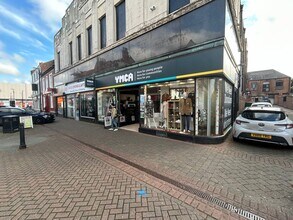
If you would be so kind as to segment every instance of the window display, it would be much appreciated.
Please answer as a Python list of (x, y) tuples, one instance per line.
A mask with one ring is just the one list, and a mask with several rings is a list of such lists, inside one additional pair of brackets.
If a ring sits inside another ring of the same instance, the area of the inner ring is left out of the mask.
[(190, 132), (190, 126), (191, 116), (193, 112), (192, 100), (187, 96), (187, 92), (184, 92), (182, 98), (180, 98), (179, 103), (179, 113), (181, 117), (181, 124), (182, 122), (181, 132)]
[(200, 78), (196, 80), (196, 103), (197, 103), (195, 111), (197, 115), (195, 119), (195, 135), (207, 136), (211, 136), (220, 135), (220, 129), (219, 125), (220, 115), (221, 105), (222, 107), (220, 96), (222, 89), (223, 85), (222, 79), (218, 78)]
[(68, 95), (67, 98), (67, 117), (70, 118), (74, 118), (75, 116), (75, 110), (76, 106), (75, 95)]
[[(174, 132), (180, 132), (186, 134), (193, 134), (193, 118), (192, 118), (194, 106), (194, 82), (194, 79), (184, 80), (172, 82), (158, 83), (141, 87), (144, 91), (144, 97), (141, 97), (141, 105), (143, 99), (144, 103), (144, 107), (141, 107), (141, 114), (140, 118), (144, 118), (144, 122), (142, 126), (148, 128), (152, 128)], [(144, 100), (147, 96), (146, 101)]]
[[(157, 128), (156, 121), (155, 123), (154, 116), (154, 104), (152, 100), (150, 95), (148, 95), (147, 100), (145, 104), (145, 115), (144, 113), (146, 120), (146, 126), (150, 128), (152, 126), (156, 128)], [(150, 124), (153, 123), (152, 125)]]
[(112, 103), (116, 103), (116, 100), (115, 89), (108, 89), (106, 90), (101, 90), (97, 92), (97, 96), (98, 114), (98, 121), (103, 122), (105, 117), (106, 117), (108, 112), (109, 112), (109, 107), (110, 107)]
[[(227, 96), (231, 94), (231, 87), (229, 84), (225, 85), (226, 90), (224, 90), (224, 80), (220, 78), (199, 78), (195, 79), (192, 79), (161, 83), (151, 84), (141, 87), (142, 90), (140, 104), (144, 104), (140, 108), (140, 118), (144, 118), (141, 125), (143, 127), (188, 135), (209, 136), (213, 136), (222, 135), (224, 129), (221, 120), (225, 120), (224, 124), (225, 128), (230, 123), (229, 118), (231, 110), (231, 102), (228, 103)], [(222, 116), (224, 109), (226, 113), (224, 117)], [(225, 100), (225, 106), (223, 109), (223, 103)], [(226, 94), (225, 99), (223, 98), (223, 94)]]
[(63, 105), (64, 107), (63, 103), (64, 105), (63, 100), (64, 100), (63, 97), (57, 97), (57, 109), (58, 115), (63, 115), (63, 107), (64, 109)]
[(90, 93), (82, 93), (80, 96), (81, 107), (80, 112), (81, 117), (95, 118), (95, 98), (93, 92), (88, 92)]

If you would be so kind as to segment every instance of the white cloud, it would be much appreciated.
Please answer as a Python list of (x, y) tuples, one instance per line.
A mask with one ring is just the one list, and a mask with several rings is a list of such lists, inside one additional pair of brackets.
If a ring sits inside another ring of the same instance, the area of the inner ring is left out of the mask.
[(19, 63), (24, 63), (25, 62), (25, 58), (18, 54), (13, 54), (13, 60), (14, 60)]
[(65, 15), (65, 11), (72, 1), (73, 0), (52, 0), (48, 1), (40, 0), (29, 0), (35, 5), (37, 13), (42, 15), (40, 18), (50, 27), (51, 31), (55, 33), (60, 27), (59, 25), (63, 16)]
[(289, 76), (293, 77), (293, 72), (291, 66), (292, 59), (290, 55), (293, 49), (292, 39), (293, 37), (293, 27), (291, 23), (293, 19), (293, 15), (292, 11), (293, 7), (293, 0), (279, 0), (277, 4), (270, 3), (266, 0), (246, 0), (244, 7), (244, 14), (246, 30), (246, 36), (248, 40), (248, 71), (252, 71), (270, 69), (274, 69)]
[[(45, 33), (34, 24), (29, 21), (25, 18), (19, 15), (18, 16), (19, 12), (15, 11), (15, 8), (14, 11), (9, 10), (8, 8), (1, 5), (0, 6), (0, 10), (3, 17), (4, 15), (7, 19), (8, 17), (10, 21), (12, 21), (19, 26), (20, 26), (26, 29), (34, 32), (43, 37), (49, 41), (52, 42), (52, 39), (48, 37), (49, 36)], [(6, 33), (8, 33), (7, 31)]]
[(1, 61), (0, 66), (0, 74), (16, 75), (20, 74), (19, 73), (19, 71), (16, 67), (11, 64), (3, 64)]
[(0, 34), (2, 32), (7, 34), (11, 36), (12, 37), (17, 38), (15, 39), (21, 40), (21, 36), (17, 33), (13, 31), (12, 31), (9, 29), (5, 27), (0, 24)]

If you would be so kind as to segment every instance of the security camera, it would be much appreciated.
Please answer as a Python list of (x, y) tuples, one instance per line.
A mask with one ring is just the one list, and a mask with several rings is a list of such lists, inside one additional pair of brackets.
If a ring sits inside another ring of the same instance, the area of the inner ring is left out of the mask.
[(150, 7), (150, 10), (153, 11), (156, 9), (155, 5), (154, 5)]

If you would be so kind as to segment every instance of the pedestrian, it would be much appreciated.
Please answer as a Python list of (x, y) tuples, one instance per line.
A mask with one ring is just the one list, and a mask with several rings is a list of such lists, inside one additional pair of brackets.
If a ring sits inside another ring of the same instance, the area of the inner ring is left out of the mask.
[(111, 107), (111, 122), (112, 120), (111, 124), (111, 128), (108, 130), (118, 131), (118, 114), (116, 108), (114, 104), (112, 104)]

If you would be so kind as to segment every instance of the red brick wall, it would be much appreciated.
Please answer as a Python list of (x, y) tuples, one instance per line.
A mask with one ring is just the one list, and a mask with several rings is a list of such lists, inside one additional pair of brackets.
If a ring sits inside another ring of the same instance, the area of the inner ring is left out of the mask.
[(279, 96), (275, 99), (276, 103), (274, 103), (282, 107), (284, 107), (290, 109), (292, 109), (293, 111), (293, 97), (292, 95), (290, 96), (286, 96), (286, 100), (284, 103), (284, 99), (283, 96)]
[[(289, 94), (290, 92), (290, 77), (286, 77), (286, 78), (273, 79), (263, 80), (254, 80), (248, 81), (247, 86), (248, 90), (251, 92), (251, 96), (255, 97), (260, 96), (267, 96), (270, 94), (278, 94), (280, 95), (285, 94)], [(268, 92), (263, 92), (263, 83), (265, 82), (269, 82), (270, 84), (270, 91)], [(276, 81), (280, 81), (279, 80), (283, 81), (283, 87), (281, 90), (277, 90), (276, 87)], [(257, 82), (257, 88), (256, 90), (252, 90), (251, 87), (252, 82)]]

